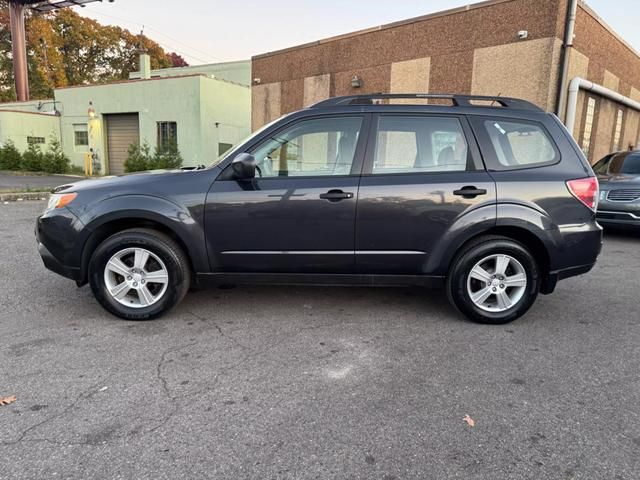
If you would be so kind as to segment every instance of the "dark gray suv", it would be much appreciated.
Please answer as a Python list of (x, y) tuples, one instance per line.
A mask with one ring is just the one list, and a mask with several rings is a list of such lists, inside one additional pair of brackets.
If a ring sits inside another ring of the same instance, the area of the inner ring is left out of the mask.
[(601, 189), (597, 217), (599, 223), (606, 227), (640, 230), (640, 151), (611, 153), (594, 165), (594, 170), (598, 177)]
[(601, 251), (602, 231), (595, 218), (599, 182), (580, 150), (558, 119), (529, 103), (518, 99), (448, 95), (378, 95), (334, 98), (286, 116), (260, 130), (213, 165), (192, 169), (136, 174), (82, 182), (58, 188), (37, 223), (38, 246), (46, 267), (83, 285), (89, 282), (98, 301), (110, 312), (125, 319), (142, 320), (158, 317), (177, 304), (190, 288), (213, 284), (244, 283), (445, 287), (453, 305), (473, 321), (496, 324), (512, 321), (528, 311), (539, 293), (550, 294), (560, 279), (589, 272)]

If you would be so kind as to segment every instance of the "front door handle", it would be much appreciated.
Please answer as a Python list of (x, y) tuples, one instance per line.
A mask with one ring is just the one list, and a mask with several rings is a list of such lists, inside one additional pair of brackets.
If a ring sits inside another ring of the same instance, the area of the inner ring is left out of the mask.
[(337, 202), (346, 199), (350, 199), (354, 197), (354, 194), (350, 192), (345, 192), (341, 190), (330, 190), (328, 193), (320, 194), (319, 198), (333, 202)]
[(481, 195), (487, 195), (487, 189), (479, 189), (474, 186), (466, 186), (462, 188), (453, 192), (453, 194), (457, 196), (461, 196), (467, 199), (471, 199)]

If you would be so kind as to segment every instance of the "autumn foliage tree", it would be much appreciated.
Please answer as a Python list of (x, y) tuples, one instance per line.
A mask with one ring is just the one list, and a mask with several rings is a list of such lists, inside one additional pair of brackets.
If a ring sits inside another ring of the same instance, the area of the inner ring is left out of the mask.
[[(158, 44), (144, 35), (137, 35), (117, 26), (105, 26), (94, 20), (77, 14), (73, 9), (67, 8), (48, 13), (35, 13), (27, 10), (26, 19), (27, 50), (31, 98), (51, 98), (54, 88), (75, 85), (106, 83), (117, 80), (127, 79), (130, 72), (138, 70), (138, 58), (141, 51), (150, 54), (152, 69), (182, 66), (180, 60), (187, 64), (178, 54), (169, 54)], [(15, 101), (8, 6), (6, 0), (0, 0), (0, 101)]]

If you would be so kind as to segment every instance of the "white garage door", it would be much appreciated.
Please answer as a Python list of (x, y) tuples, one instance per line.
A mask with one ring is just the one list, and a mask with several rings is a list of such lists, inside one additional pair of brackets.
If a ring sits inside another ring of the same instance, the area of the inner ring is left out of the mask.
[(128, 154), (128, 149), (131, 144), (140, 142), (139, 125), (139, 116), (136, 112), (135, 114), (115, 114), (105, 115), (107, 135), (109, 172), (110, 175), (118, 175), (124, 173), (124, 164)]

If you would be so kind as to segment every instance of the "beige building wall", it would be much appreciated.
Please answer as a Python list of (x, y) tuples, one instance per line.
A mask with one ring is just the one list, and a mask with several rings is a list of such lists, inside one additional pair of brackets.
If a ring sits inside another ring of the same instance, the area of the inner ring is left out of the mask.
[(474, 53), (473, 63), (472, 94), (483, 95), (497, 95), (521, 98), (532, 102), (548, 110), (552, 110), (554, 106), (557, 83), (557, 67), (561, 43), (556, 37), (476, 49)]
[(391, 68), (390, 93), (425, 93), (429, 92), (429, 85), (431, 61), (430, 57), (410, 60), (392, 63)]
[[(576, 77), (588, 78), (589, 61), (588, 57), (575, 48), (572, 48), (569, 54), (569, 64), (567, 77), (569, 82)], [(576, 114), (576, 121), (574, 130), (572, 133), (577, 142), (581, 139), (581, 128), (583, 116), (583, 109), (585, 102), (585, 93), (581, 91), (579, 95)], [(567, 105), (566, 104), (562, 106), (560, 118), (564, 120), (566, 113), (566, 109)]]
[(590, 159), (591, 163), (595, 163), (603, 157), (611, 152), (616, 116), (619, 106), (617, 103), (600, 98), (599, 107), (596, 107), (596, 122), (595, 129), (593, 133), (592, 142), (593, 146), (590, 153)]
[(281, 82), (268, 84), (252, 86), (252, 130), (256, 130), (266, 124), (276, 119), (281, 116)]
[(331, 74), (325, 74), (304, 78), (303, 107), (307, 107), (330, 97), (331, 79)]

